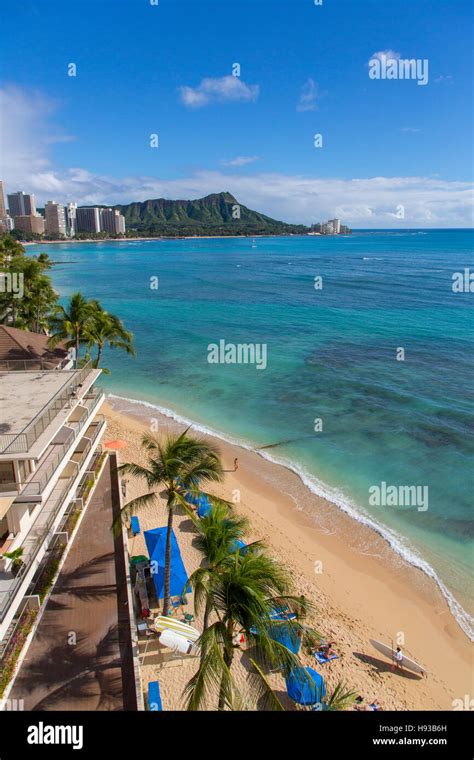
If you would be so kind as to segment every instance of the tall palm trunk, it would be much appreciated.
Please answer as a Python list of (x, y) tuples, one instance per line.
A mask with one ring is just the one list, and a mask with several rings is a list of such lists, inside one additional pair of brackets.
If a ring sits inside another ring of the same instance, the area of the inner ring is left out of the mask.
[[(231, 618), (227, 624), (227, 634), (223, 656), (225, 664), (230, 671), (234, 656), (233, 637), (234, 639), (234, 624)], [(224, 680), (225, 676), (222, 676), (221, 685), (219, 696), (218, 708), (220, 711), (224, 710), (225, 704), (225, 697)]]
[(212, 605), (209, 599), (206, 602), (205, 610), (203, 620), (203, 630), (205, 631), (208, 627), (209, 623), (209, 619), (212, 607)]
[(79, 352), (79, 325), (76, 324), (75, 333), (75, 358), (74, 367), (76, 370), (78, 366)]
[(171, 540), (173, 521), (173, 507), (171, 503), (171, 499), (168, 499), (168, 518), (166, 542), (165, 557), (164, 582), (163, 616), (167, 616), (170, 608), (170, 582), (171, 560)]
[[(203, 620), (203, 631), (207, 630), (209, 623), (209, 619), (212, 608), (212, 605), (209, 599), (207, 599), (206, 602)], [(206, 653), (204, 647), (201, 646), (200, 651), (200, 662), (202, 666)]]
[(100, 362), (103, 349), (103, 345), (102, 343), (98, 343), (98, 350), (95, 364), (95, 368), (98, 368)]

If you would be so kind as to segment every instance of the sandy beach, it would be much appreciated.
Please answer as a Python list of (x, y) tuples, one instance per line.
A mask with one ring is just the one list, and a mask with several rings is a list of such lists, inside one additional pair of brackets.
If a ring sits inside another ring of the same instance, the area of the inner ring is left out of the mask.
[[(453, 700), (472, 694), (472, 644), (456, 622), (436, 584), (421, 571), (408, 564), (374, 531), (355, 521), (332, 504), (310, 492), (295, 473), (262, 457), (255, 452), (204, 435), (219, 447), (226, 472), (224, 483), (208, 488), (211, 492), (230, 500), (237, 490), (241, 494), (235, 510), (251, 520), (251, 533), (247, 540), (264, 540), (272, 556), (284, 564), (291, 575), (294, 593), (305, 595), (317, 608), (307, 619), (327, 640), (332, 641), (340, 658), (320, 667), (311, 656), (301, 651), (301, 660), (322, 673), (329, 691), (340, 680), (370, 702), (377, 699), (384, 710), (453, 710)], [(107, 440), (121, 438), (128, 444), (120, 454), (120, 462), (147, 463), (139, 442), (144, 432), (149, 433), (152, 420), (158, 421), (158, 435), (183, 429), (182, 425), (150, 408), (110, 397), (104, 409), (108, 424)], [(168, 661), (155, 642), (149, 645), (141, 669), (144, 692), (149, 680), (159, 680), (164, 710), (183, 709), (182, 689), (197, 669), (197, 661), (191, 658)], [(391, 672), (390, 663), (371, 646), (368, 639), (373, 638), (389, 644), (403, 636), (402, 652), (427, 668), (425, 678), (406, 672)], [(175, 531), (188, 576), (201, 564), (201, 557), (193, 545), (192, 523), (187, 515), (176, 515)], [(166, 525), (166, 506), (161, 498), (159, 505), (140, 510), (141, 534), (128, 540), (131, 555), (147, 554), (142, 531)], [(146, 491), (143, 484), (127, 475), (127, 501)], [(235, 668), (236, 683), (245, 691), (246, 669), (238, 656)], [(272, 676), (274, 689), (284, 699), (285, 687), (281, 676)], [(312, 518), (305, 512), (309, 501), (312, 507)], [(237, 471), (232, 471), (235, 457), (240, 461)], [(193, 624), (199, 629), (199, 618)]]

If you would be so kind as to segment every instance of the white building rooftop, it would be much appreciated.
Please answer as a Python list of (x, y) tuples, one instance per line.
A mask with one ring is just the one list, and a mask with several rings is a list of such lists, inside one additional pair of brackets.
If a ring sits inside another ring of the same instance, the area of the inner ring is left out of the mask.
[(52, 438), (76, 405), (100, 374), (100, 370), (95, 370), (89, 366), (77, 370), (25, 371), (0, 373), (0, 407), (2, 411), (2, 421), (0, 427), (0, 456), (10, 455), (14, 458), (21, 453), (36, 457), (47, 439)]

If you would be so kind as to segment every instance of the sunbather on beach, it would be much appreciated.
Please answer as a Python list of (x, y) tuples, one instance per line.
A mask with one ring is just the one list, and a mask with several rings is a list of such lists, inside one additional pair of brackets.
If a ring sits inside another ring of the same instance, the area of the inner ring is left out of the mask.
[(329, 642), (329, 643), (321, 645), (318, 650), (321, 653), (328, 659), (332, 656), (336, 654), (336, 653), (332, 648), (333, 646), (333, 642)]
[(358, 696), (355, 701), (354, 710), (359, 711), (379, 711), (382, 709), (379, 704), (377, 699), (372, 701), (372, 702), (365, 705), (363, 703), (364, 698), (362, 696)]

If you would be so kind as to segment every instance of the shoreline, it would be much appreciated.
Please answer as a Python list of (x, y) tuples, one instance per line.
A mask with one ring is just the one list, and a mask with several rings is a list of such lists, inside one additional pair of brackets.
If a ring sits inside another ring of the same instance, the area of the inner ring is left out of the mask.
[(126, 402), (133, 407), (137, 405), (156, 412), (175, 423), (184, 427), (190, 426), (199, 433), (221, 442), (243, 449), (287, 471), (297, 477), (303, 487), (318, 499), (322, 499), (334, 509), (337, 515), (342, 513), (359, 526), (374, 534), (385, 542), (389, 550), (408, 566), (420, 571), (428, 579), (434, 583), (445, 601), (454, 621), (469, 641), (474, 642), (473, 618), (447, 587), (434, 568), (408, 544), (405, 543), (404, 537), (392, 529), (376, 522), (374, 518), (362, 512), (353, 504), (335, 490), (327, 486), (310, 473), (306, 472), (302, 467), (290, 461), (270, 454), (265, 449), (257, 449), (245, 441), (236, 439), (220, 431), (207, 426), (166, 407), (149, 402), (124, 396), (108, 393), (108, 402)]
[(174, 236), (136, 237), (118, 238), (90, 239), (79, 239), (28, 241), (19, 241), (23, 246), (46, 245), (57, 245), (112, 242), (115, 243), (140, 241), (147, 242), (158, 240), (164, 241), (183, 240), (242, 239), (300, 237), (304, 238), (309, 237), (333, 238), (346, 237), (350, 237), (352, 233), (344, 234), (340, 233), (331, 235), (330, 234), (324, 235), (320, 233), (291, 233), (273, 234), (269, 233), (261, 234), (254, 234), (230, 235), (208, 235)]
[[(452, 709), (452, 700), (470, 692), (471, 643), (451, 613), (446, 600), (434, 580), (419, 569), (407, 563), (374, 529), (355, 520), (325, 498), (310, 491), (297, 473), (257, 452), (207, 432), (195, 425), (201, 435), (217, 444), (228, 467), (238, 455), (240, 465), (237, 472), (229, 471), (216, 493), (226, 497), (237, 487), (243, 495), (237, 510), (250, 518), (255, 538), (263, 538), (272, 552), (291, 570), (297, 593), (309, 589), (313, 601), (324, 610), (324, 618), (315, 625), (339, 647), (358, 650), (344, 653), (343, 677), (361, 692), (375, 682), (381, 689), (387, 687), (387, 694), (379, 694), (387, 709)], [(112, 435), (132, 441), (138, 455), (141, 432), (149, 429), (151, 419), (158, 420), (159, 430), (182, 430), (186, 423), (165, 415), (151, 404), (109, 395), (104, 409)], [(417, 691), (418, 680), (386, 674), (368, 641), (370, 637), (389, 642), (401, 633), (405, 636), (404, 652), (425, 665), (430, 674)], [(121, 456), (121, 462), (134, 458), (126, 449)], [(308, 512), (304, 502), (310, 502), (318, 513)]]

